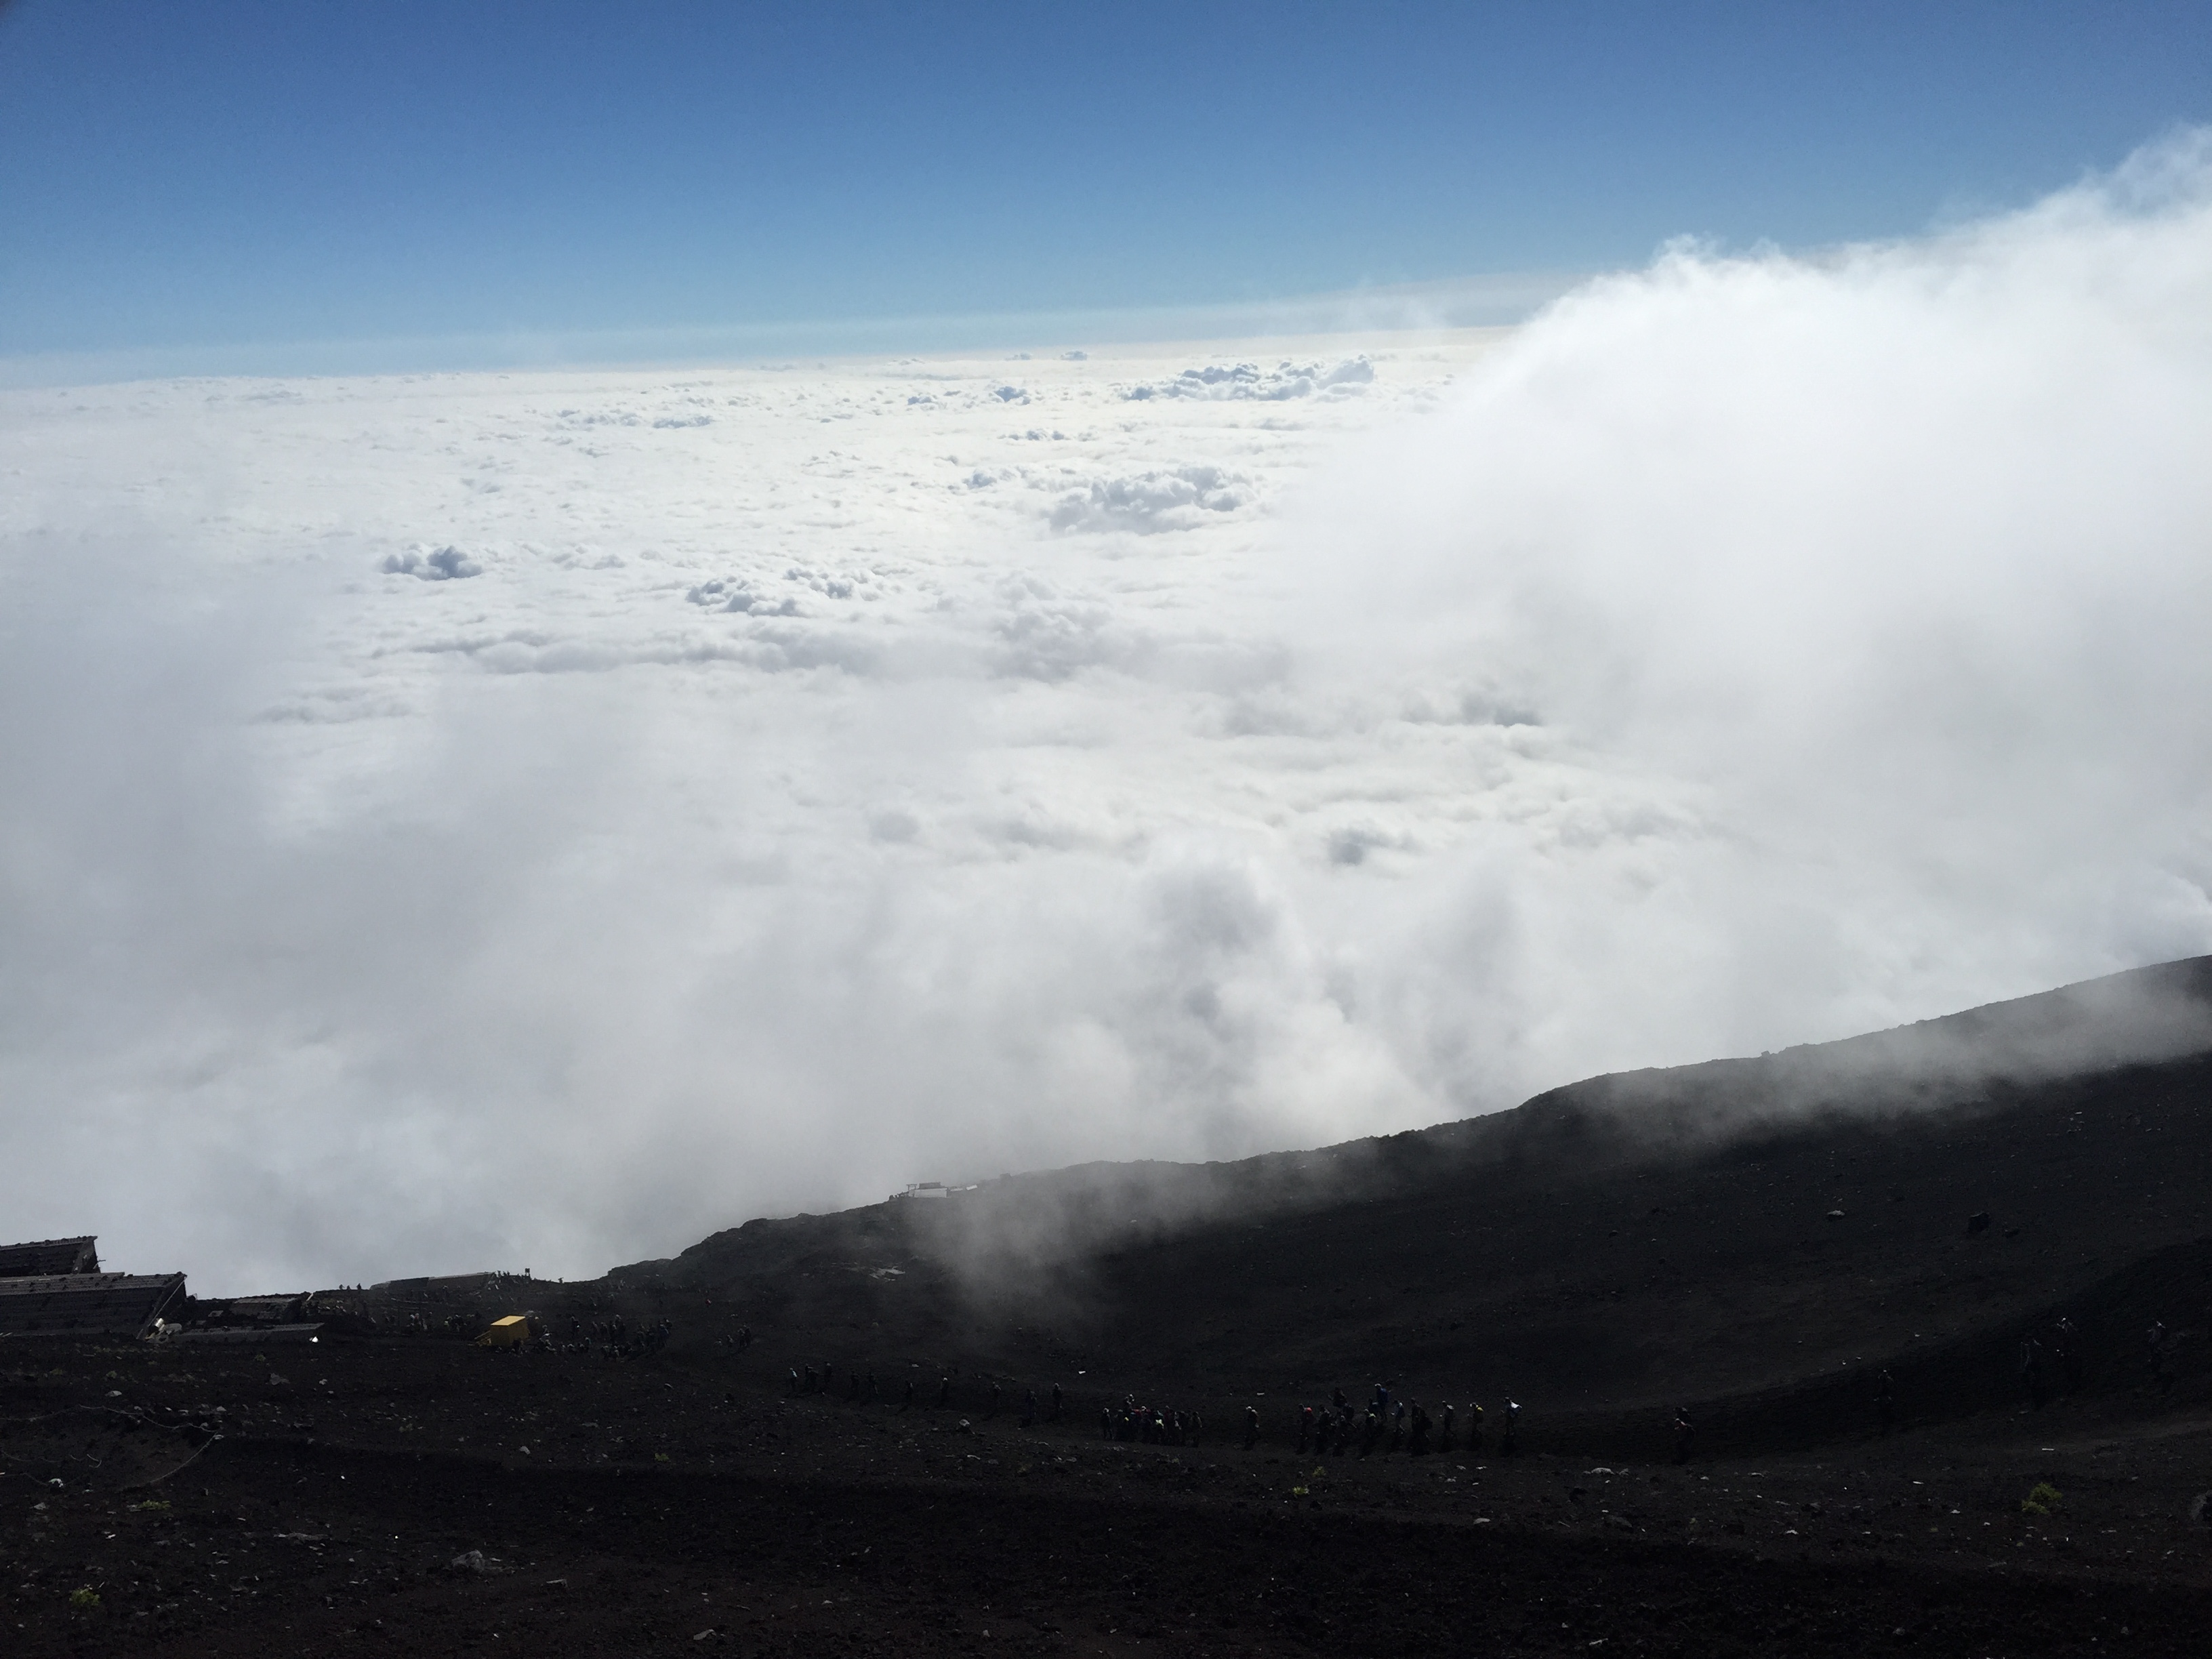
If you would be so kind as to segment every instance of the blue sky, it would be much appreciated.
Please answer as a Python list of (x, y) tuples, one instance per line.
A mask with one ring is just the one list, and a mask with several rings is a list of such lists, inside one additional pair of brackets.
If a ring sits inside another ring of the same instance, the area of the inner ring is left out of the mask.
[(1633, 264), (1675, 234), (1796, 246), (1901, 234), (2045, 193), (2180, 125), (2212, 118), (2212, 9), (2200, 4), (1395, 4), (837, 5), (142, 4), (25, 0), (0, 13), (0, 356), (145, 356), (185, 347), (214, 367), (279, 342), (403, 341), (415, 362), (463, 361), (485, 336), (580, 342), (654, 331), (788, 330), (865, 319), (1218, 307), (1369, 285)]

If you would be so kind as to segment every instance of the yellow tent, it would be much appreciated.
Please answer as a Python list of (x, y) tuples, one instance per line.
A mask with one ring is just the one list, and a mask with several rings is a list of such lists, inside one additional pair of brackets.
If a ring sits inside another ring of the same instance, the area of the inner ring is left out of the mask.
[(488, 1347), (511, 1347), (523, 1346), (531, 1339), (527, 1319), (523, 1316), (516, 1315), (497, 1318), (477, 1340), (477, 1345)]

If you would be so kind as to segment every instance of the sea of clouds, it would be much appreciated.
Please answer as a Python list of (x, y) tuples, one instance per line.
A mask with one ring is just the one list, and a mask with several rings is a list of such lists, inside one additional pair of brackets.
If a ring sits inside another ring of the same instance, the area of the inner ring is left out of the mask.
[(0, 1213), (18, 1236), (100, 1231), (107, 1260), (239, 1291), (495, 1265), (570, 1275), (672, 1249), (751, 1215), (871, 1200), (902, 1183), (1114, 1157), (1218, 1158), (1409, 1127), (1499, 1107), (1582, 1074), (1822, 1040), (2211, 947), (2212, 143), (2187, 135), (2022, 213), (1814, 258), (1684, 248), (1572, 294), (1521, 330), (665, 371), (169, 382), (0, 393)]

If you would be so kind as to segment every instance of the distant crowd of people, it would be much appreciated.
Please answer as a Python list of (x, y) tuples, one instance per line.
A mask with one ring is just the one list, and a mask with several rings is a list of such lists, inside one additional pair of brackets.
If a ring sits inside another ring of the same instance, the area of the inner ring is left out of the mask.
[(674, 1329), (671, 1322), (664, 1317), (633, 1329), (618, 1311), (608, 1317), (588, 1324), (572, 1316), (567, 1340), (554, 1346), (553, 1352), (581, 1355), (596, 1352), (610, 1359), (630, 1359), (660, 1352), (666, 1345)]
[[(1479, 1401), (1430, 1405), (1400, 1395), (1394, 1382), (1376, 1382), (1364, 1407), (1355, 1406), (1340, 1387), (1323, 1402), (1300, 1406), (1295, 1422), (1275, 1425), (1299, 1456), (1423, 1456), (1432, 1453), (1511, 1456), (1520, 1449), (1522, 1406), (1507, 1397), (1493, 1415)], [(2081, 1392), (2089, 1368), (2089, 1346), (2069, 1317), (2060, 1317), (2019, 1340), (2017, 1376), (2028, 1406), (2040, 1411), (2056, 1395)], [(1109, 1442), (1193, 1448), (1206, 1443), (1208, 1422), (1197, 1409), (1146, 1401), (1129, 1393), (1097, 1406), (1100, 1438)], [(665, 1317), (633, 1328), (619, 1311), (590, 1322), (571, 1317), (565, 1340), (556, 1340), (532, 1316), (532, 1347), (542, 1352), (636, 1359), (664, 1350), (674, 1329)], [(789, 1368), (787, 1393), (872, 1405), (884, 1399), (873, 1370), (824, 1363)], [(2185, 1334), (2154, 1320), (2142, 1337), (2141, 1362), (2151, 1385), (2164, 1395), (2175, 1385), (2177, 1358)], [(896, 1409), (903, 1413), (927, 1402), (941, 1410), (953, 1407), (956, 1372), (946, 1370), (930, 1391), (913, 1374), (898, 1380)], [(1018, 1404), (1020, 1425), (1062, 1422), (1069, 1406), (1062, 1387), (1054, 1382), (1042, 1401), (1035, 1387), (1023, 1388)], [(1886, 1437), (1899, 1425), (1899, 1386), (1890, 1369), (1875, 1375), (1871, 1395), (1875, 1427)], [(988, 1419), (997, 1418), (1009, 1405), (1007, 1383), (984, 1376), (962, 1406)], [(477, 1322), (459, 1312), (435, 1321), (425, 1312), (410, 1312), (400, 1328), (410, 1334), (467, 1333)], [(1686, 1407), (1670, 1414), (1674, 1462), (1687, 1462), (1695, 1449), (1697, 1430)], [(1251, 1449), (1263, 1436), (1260, 1407), (1247, 1403), (1226, 1437)], [(750, 1325), (714, 1337), (714, 1346), (745, 1352), (754, 1341)]]
[[(1301, 1406), (1293, 1424), (1276, 1425), (1298, 1455), (1370, 1457), (1454, 1453), (1512, 1456), (1520, 1450), (1522, 1403), (1508, 1396), (1492, 1414), (1478, 1401), (1429, 1404), (1400, 1395), (1394, 1382), (1376, 1382), (1363, 1407), (1336, 1388), (1325, 1402)], [(2062, 1317), (2021, 1341), (2018, 1373), (2030, 1405), (2039, 1410), (2058, 1389), (2070, 1395), (2084, 1387), (2088, 1346), (2070, 1318)], [(1127, 1394), (1097, 1405), (1096, 1423), (1103, 1441), (1172, 1447), (1195, 1447), (1207, 1443), (1207, 1420), (1195, 1409), (1146, 1401)], [(868, 1404), (880, 1398), (875, 1373), (855, 1366), (841, 1374), (828, 1363), (790, 1369), (787, 1392)], [(2144, 1334), (2143, 1356), (2150, 1382), (2162, 1394), (2173, 1388), (2181, 1335), (2158, 1321)], [(1875, 1374), (1871, 1397), (1875, 1429), (1886, 1437), (1899, 1425), (1899, 1386), (1886, 1367)], [(1062, 1421), (1067, 1404), (1060, 1384), (1053, 1383), (1043, 1402), (1032, 1387), (1021, 1393), (1018, 1419), (1023, 1426)], [(1697, 1426), (1687, 1407), (1677, 1407), (1668, 1420), (1674, 1462), (1687, 1462), (1697, 1449)], [(1008, 1403), (1006, 1384), (985, 1377), (977, 1382), (982, 1396), (962, 1403), (987, 1419), (996, 1418)], [(1263, 1434), (1260, 1407), (1248, 1403), (1228, 1437), (1250, 1449)], [(953, 1405), (954, 1375), (940, 1374), (933, 1391), (933, 1405), (941, 1410)], [(910, 1376), (902, 1383), (896, 1409), (908, 1411), (917, 1405), (917, 1382)]]
[[(1434, 1415), (1421, 1402), (1397, 1395), (1391, 1382), (1376, 1382), (1363, 1411), (1356, 1409), (1341, 1389), (1334, 1389), (1327, 1404), (1302, 1407), (1297, 1424), (1296, 1449), (1299, 1455), (1340, 1455), (1355, 1453), (1360, 1458), (1402, 1453), (1412, 1457), (1456, 1450), (1462, 1426), (1455, 1403), (1441, 1403)], [(1495, 1450), (1503, 1456), (1518, 1451), (1520, 1403), (1509, 1397), (1503, 1405)], [(1480, 1401), (1469, 1401), (1464, 1422), (1465, 1451), (1478, 1455), (1486, 1450), (1486, 1411)]]
[[(1140, 1405), (1133, 1395), (1127, 1395), (1118, 1406), (1109, 1403), (1100, 1405), (1098, 1419), (1102, 1437), (1112, 1441), (1179, 1446), (1200, 1444), (1205, 1426), (1203, 1416), (1195, 1411), (1185, 1412), (1174, 1407)], [(1058, 1391), (1055, 1387), (1055, 1412), (1057, 1415)]]
[[(1356, 1409), (1340, 1388), (1326, 1404), (1303, 1406), (1294, 1425), (1297, 1455), (1416, 1455), (1459, 1449), (1463, 1425), (1456, 1404), (1442, 1404), (1434, 1415), (1422, 1403), (1397, 1395), (1391, 1382), (1377, 1382), (1363, 1412)], [(1096, 1417), (1100, 1438), (1110, 1442), (1194, 1448), (1206, 1443), (1207, 1419), (1196, 1409), (1142, 1402), (1133, 1393), (1098, 1405)], [(854, 1365), (840, 1373), (833, 1363), (789, 1367), (786, 1393), (794, 1397), (824, 1397), (860, 1406), (881, 1399), (876, 1373)], [(1054, 1382), (1042, 1401), (1034, 1388), (1024, 1388), (1018, 1403), (1022, 1427), (1062, 1421), (1068, 1404), (1060, 1384)], [(1509, 1397), (1503, 1406), (1494, 1449), (1503, 1456), (1518, 1450), (1521, 1404)], [(1480, 1402), (1468, 1402), (1464, 1420), (1464, 1449), (1472, 1455), (1486, 1451), (1486, 1412)], [(985, 1377), (982, 1397), (969, 1407), (986, 1420), (997, 1417), (1007, 1404), (1006, 1383)], [(1248, 1450), (1261, 1438), (1262, 1425), (1257, 1404), (1245, 1405), (1235, 1436)], [(932, 1399), (922, 1402), (944, 1410), (954, 1405), (954, 1374), (940, 1373)], [(902, 1413), (917, 1406), (917, 1382), (909, 1376), (902, 1383), (896, 1408)]]

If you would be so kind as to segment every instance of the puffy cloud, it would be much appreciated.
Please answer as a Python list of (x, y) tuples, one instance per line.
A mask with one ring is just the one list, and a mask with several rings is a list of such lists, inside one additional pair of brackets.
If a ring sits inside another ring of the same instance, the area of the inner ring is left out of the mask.
[(2212, 521), (2212, 162), (2190, 139), (2020, 215), (1814, 260), (1681, 250), (1573, 295), (1513, 337), (1317, 342), (1278, 369), (1184, 374), (1188, 357), (1030, 362), (1021, 389), (1051, 447), (1008, 430), (1003, 362), (481, 377), (0, 394), (20, 471), (0, 512), (9, 633), (0, 681), (0, 1087), (11, 1135), (0, 1199), (27, 1231), (102, 1231), (118, 1261), (189, 1267), (216, 1289), (497, 1263), (572, 1273), (671, 1249), (750, 1214), (869, 1200), (903, 1183), (1103, 1157), (1229, 1157), (1486, 1109), (1585, 1073), (1837, 1036), (2212, 945), (2203, 526)]
[(410, 575), (423, 580), (440, 581), (474, 577), (482, 574), (482, 567), (452, 545), (427, 550), (418, 548), (387, 555), (380, 567), (385, 574)]
[(1203, 522), (1204, 514), (1233, 513), (1250, 501), (1249, 478), (1214, 465), (1188, 465), (1146, 471), (1135, 476), (1091, 480), (1082, 489), (1067, 492), (1051, 511), (1051, 527), (1062, 531), (1126, 530), (1142, 534), (1193, 528)]
[(1213, 401), (1284, 401), (1310, 397), (1356, 395), (1374, 380), (1374, 367), (1364, 355), (1344, 360), (1326, 368), (1317, 362), (1301, 363), (1285, 359), (1268, 369), (1248, 362), (1185, 369), (1173, 378), (1124, 387), (1120, 394), (1127, 401), (1144, 401), (1157, 398), (1176, 398)]
[[(1543, 813), (1504, 846), (1450, 852), (1430, 866), (1439, 890), (1487, 894), (1465, 928), (1432, 921), (1403, 959), (1474, 961), (1547, 1012), (1490, 1051), (1517, 1076), (1825, 1036), (2212, 945), (2212, 663), (2197, 646), (2212, 622), (2201, 536), (2212, 518), (2212, 150), (2200, 134), (2024, 212), (1914, 242), (1847, 249), (1826, 258), (1721, 257), (1689, 246), (1566, 298), (1487, 361), (1437, 417), (1374, 443), (1297, 506), (1299, 635), (1338, 639), (1334, 679), (1347, 700), (1393, 687), (1397, 709), (1437, 717), (1541, 721), (1548, 751), (1617, 782), (1640, 778), (1641, 803)], [(1458, 1016), (1440, 1010), (1399, 1042), (1457, 1052)]]

